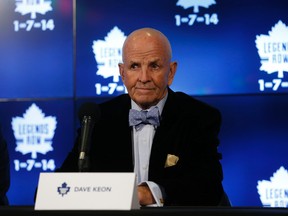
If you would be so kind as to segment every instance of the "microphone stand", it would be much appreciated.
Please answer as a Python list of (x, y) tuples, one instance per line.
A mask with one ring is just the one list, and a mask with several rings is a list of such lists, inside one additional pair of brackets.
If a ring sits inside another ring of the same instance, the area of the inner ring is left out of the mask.
[(84, 116), (82, 121), (81, 136), (81, 140), (80, 147), (81, 147), (79, 156), (78, 165), (79, 172), (88, 172), (90, 168), (89, 152), (90, 148), (91, 136), (93, 128), (93, 124), (94, 124), (93, 120), (91, 116)]

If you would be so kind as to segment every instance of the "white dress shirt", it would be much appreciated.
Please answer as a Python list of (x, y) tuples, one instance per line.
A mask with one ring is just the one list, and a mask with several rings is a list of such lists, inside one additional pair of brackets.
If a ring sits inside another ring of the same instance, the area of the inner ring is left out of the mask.
[[(158, 185), (152, 181), (148, 181), (149, 162), (150, 158), (150, 153), (152, 146), (154, 135), (155, 135), (156, 127), (152, 125), (147, 124), (141, 129), (137, 131), (133, 126), (133, 140), (132, 138), (133, 143), (134, 167), (134, 171), (136, 175), (138, 185), (144, 184), (146, 183), (151, 191), (156, 202), (156, 204), (150, 206), (163, 206), (163, 197), (160, 189)], [(161, 116), (164, 105), (167, 99), (168, 93), (156, 106), (158, 107)], [(137, 109), (135, 110), (141, 111), (142, 109), (131, 99), (131, 105), (132, 109)], [(148, 111), (155, 106), (148, 108), (147, 112)]]

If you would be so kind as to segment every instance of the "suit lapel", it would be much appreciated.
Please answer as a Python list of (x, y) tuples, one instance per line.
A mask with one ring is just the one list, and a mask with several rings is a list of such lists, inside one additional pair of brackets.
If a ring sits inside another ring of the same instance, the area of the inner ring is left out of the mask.
[(168, 134), (172, 125), (174, 125), (173, 121), (174, 122), (177, 118), (177, 114), (176, 116), (175, 110), (177, 110), (177, 103), (175, 102), (176, 98), (174, 97), (176, 97), (175, 93), (171, 90), (169, 89), (168, 93), (169, 93), (168, 97), (163, 109), (161, 116), (160, 126), (157, 128), (153, 141), (150, 158), (149, 175), (149, 177), (154, 175), (153, 174), (161, 171), (164, 167), (164, 166), (166, 159), (168, 153), (172, 153), (168, 151), (171, 149), (171, 145), (169, 141), (169, 136)]

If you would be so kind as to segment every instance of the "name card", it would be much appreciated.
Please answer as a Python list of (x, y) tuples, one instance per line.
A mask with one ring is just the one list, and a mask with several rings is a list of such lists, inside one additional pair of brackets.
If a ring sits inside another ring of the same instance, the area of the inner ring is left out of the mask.
[(136, 177), (134, 173), (87, 173), (40, 173), (35, 205), (35, 210), (124, 210), (139, 209), (140, 207), (137, 195)]

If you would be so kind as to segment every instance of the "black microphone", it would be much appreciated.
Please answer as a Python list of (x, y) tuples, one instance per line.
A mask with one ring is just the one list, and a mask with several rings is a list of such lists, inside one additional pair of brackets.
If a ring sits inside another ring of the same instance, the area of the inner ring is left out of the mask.
[(81, 125), (80, 146), (80, 151), (79, 155), (78, 166), (79, 172), (85, 172), (89, 171), (90, 167), (89, 154), (91, 143), (91, 138), (95, 124), (100, 118), (100, 109), (99, 107), (96, 103), (88, 102), (82, 105), (79, 110), (78, 114), (79, 120), (81, 121)]

